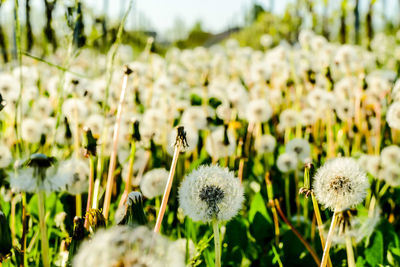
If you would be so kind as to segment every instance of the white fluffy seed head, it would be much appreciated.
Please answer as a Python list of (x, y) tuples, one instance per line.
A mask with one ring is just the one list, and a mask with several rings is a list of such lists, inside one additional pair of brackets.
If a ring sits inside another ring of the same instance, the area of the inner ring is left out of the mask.
[(165, 187), (167, 183), (169, 173), (166, 169), (162, 168), (157, 168), (147, 172), (143, 177), (141, 181), (140, 187), (141, 191), (145, 197), (151, 199), (155, 197), (157, 197), (163, 194)]
[(391, 166), (386, 166), (381, 169), (380, 170), (378, 174), (378, 178), (383, 180), (389, 185), (393, 187), (397, 187), (400, 186), (400, 167), (397, 165), (389, 165)]
[(390, 127), (394, 129), (400, 130), (400, 102), (395, 102), (391, 104), (387, 112), (386, 117), (387, 122)]
[(186, 176), (179, 189), (179, 198), (180, 206), (185, 214), (195, 221), (210, 222), (215, 219), (219, 221), (225, 221), (229, 220), (237, 214), (241, 207), (244, 199), (243, 190), (238, 178), (226, 168), (222, 168), (216, 165), (203, 165)]
[(21, 136), (23, 140), (29, 143), (37, 143), (40, 141), (41, 135), (41, 127), (37, 126), (41, 124), (38, 120), (30, 118), (23, 119), (23, 123), (21, 123)]
[[(364, 206), (357, 210), (357, 214), (345, 219), (342, 213), (339, 217), (339, 222), (333, 233), (332, 238), (332, 243), (335, 245), (344, 245), (346, 241), (346, 237), (349, 236), (357, 243), (361, 242), (365, 238), (370, 237), (381, 218), (380, 215), (381, 210), (378, 205), (370, 215), (368, 211)], [(324, 231), (326, 237), (330, 227), (330, 222), (327, 222), (324, 226)]]
[(246, 112), (246, 117), (249, 123), (262, 123), (268, 121), (271, 117), (272, 113), (272, 109), (267, 101), (263, 99), (255, 99), (257, 100), (253, 100), (248, 104)]
[(88, 191), (88, 183), (90, 172), (89, 164), (82, 159), (74, 158), (60, 162), (57, 172), (56, 176), (61, 177), (65, 177), (71, 182), (66, 185), (66, 189), (70, 194), (74, 195), (81, 194)]
[(362, 202), (366, 196), (369, 183), (365, 173), (361, 169), (353, 158), (336, 158), (328, 161), (321, 167), (318, 170), (314, 177), (313, 190), (319, 203), (326, 207), (334, 211), (341, 211), (348, 208), (353, 207)]
[(12, 161), (12, 155), (10, 150), (6, 145), (0, 144), (0, 168), (4, 168), (8, 166), (9, 166)]
[(289, 153), (284, 153), (279, 155), (277, 161), (277, 166), (280, 171), (284, 173), (290, 172), (295, 170), (297, 168), (298, 164), (298, 159), (296, 154), (292, 152), (287, 152)]
[(399, 165), (400, 163), (400, 147), (399, 147), (395, 145), (391, 145), (386, 147), (381, 151), (381, 162), (382, 166), (387, 167), (385, 166)]
[(381, 168), (380, 157), (381, 156), (374, 155), (370, 155), (362, 154), (358, 160), (358, 162), (359, 166), (365, 171), (370, 174), (374, 177), (377, 178)]
[(273, 152), (276, 146), (276, 141), (275, 137), (269, 134), (266, 134), (256, 138), (255, 143), (255, 148), (258, 154), (271, 153)]
[(282, 129), (288, 128), (292, 128), (296, 126), (296, 125), (299, 121), (299, 114), (296, 110), (292, 109), (286, 109), (282, 111), (279, 117), (279, 124)]
[(292, 153), (296, 154), (296, 155), (299, 160), (304, 162), (304, 161), (310, 157), (311, 149), (310, 150), (310, 145), (307, 140), (299, 138), (297, 138), (290, 140), (286, 145), (286, 153)]
[(64, 190), (66, 186), (72, 183), (72, 177), (69, 175), (61, 175), (57, 174), (57, 166), (52, 166), (46, 170), (46, 175), (43, 181), (40, 177), (35, 177), (33, 168), (21, 168), (16, 172), (13, 171), (9, 173), (10, 184), (12, 189), (18, 192), (29, 192), (34, 193), (38, 191), (44, 191), (49, 192), (60, 191)]
[(133, 229), (126, 226), (115, 226), (107, 230), (101, 230), (97, 232), (92, 239), (83, 243), (80, 248), (77, 255), (73, 258), (73, 266), (96, 266), (101, 267), (124, 266), (142, 266), (147, 267), (178, 266), (182, 266), (182, 259), (185, 259), (184, 254), (171, 259), (167, 255), (171, 242), (165, 238), (159, 235), (154, 235), (151, 230), (144, 226), (140, 226)]
[(236, 147), (236, 143), (235, 136), (232, 130), (229, 129), (225, 130), (224, 127), (220, 127), (215, 130), (209, 135), (208, 135), (206, 139), (205, 146), (206, 150), (210, 156), (216, 159), (222, 158), (233, 155), (235, 151)]

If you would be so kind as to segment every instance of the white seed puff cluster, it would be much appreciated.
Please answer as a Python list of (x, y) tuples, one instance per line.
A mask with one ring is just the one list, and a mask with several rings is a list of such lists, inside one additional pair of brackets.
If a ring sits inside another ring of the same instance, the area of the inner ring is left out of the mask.
[(140, 186), (141, 191), (145, 197), (151, 199), (159, 196), (163, 194), (165, 187), (167, 183), (169, 173), (166, 169), (162, 168), (157, 168), (149, 171), (143, 176)]
[(318, 170), (314, 177), (313, 190), (319, 203), (328, 208), (336, 212), (341, 211), (354, 206), (362, 202), (366, 196), (367, 190), (369, 187), (369, 183), (365, 173), (361, 169), (353, 158), (336, 158), (328, 161), (321, 167)]
[(226, 168), (222, 168), (216, 165), (202, 165), (197, 169), (190, 173), (183, 181), (179, 190), (179, 198), (180, 206), (185, 214), (195, 221), (210, 222), (214, 220), (223, 221), (229, 220), (236, 215), (241, 208), (244, 199), (243, 190), (238, 178)]
[(184, 262), (180, 262), (186, 257), (183, 250), (175, 250), (175, 252), (183, 255), (176, 255), (172, 258), (168, 256), (168, 249), (172, 242), (159, 235), (153, 235), (152, 231), (143, 226), (138, 227), (134, 229), (126, 226), (115, 226), (107, 230), (101, 230), (97, 232), (92, 239), (84, 242), (81, 246), (78, 253), (74, 258), (73, 263), (74, 267), (88, 266), (105, 267), (125, 266), (130, 267), (163, 267), (184, 266)]

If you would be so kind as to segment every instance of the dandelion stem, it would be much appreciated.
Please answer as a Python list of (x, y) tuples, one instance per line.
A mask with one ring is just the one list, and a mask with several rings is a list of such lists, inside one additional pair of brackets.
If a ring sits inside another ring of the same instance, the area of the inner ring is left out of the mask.
[[(319, 235), (320, 237), (322, 249), (326, 248), (325, 247), (325, 239), (323, 235), (322, 228), (323, 230), (323, 224), (319, 208), (318, 203), (313, 192), (311, 190), (311, 196), (314, 210), (315, 216), (317, 222)], [(328, 256), (328, 267), (331, 267), (332, 265), (331, 260), (329, 254)]]
[(285, 183), (285, 196), (286, 212), (288, 217), (290, 218), (291, 216), (290, 199), (290, 179), (289, 175), (286, 175), (286, 177), (284, 177)]
[(27, 223), (26, 218), (27, 220), (26, 203), (26, 193), (24, 192), (21, 193), (22, 199), (22, 226), (21, 245), (21, 267), (28, 266), (26, 256), (25, 258), (26, 248), (26, 239), (27, 227)]
[(215, 251), (215, 267), (221, 267), (221, 248), (219, 232), (219, 227), (218, 222), (217, 220), (213, 220), (212, 224), (213, 226), (214, 239)]
[(345, 241), (346, 239), (346, 245), (347, 259), (348, 267), (356, 267), (354, 256), (353, 250), (351, 237), (350, 236), (346, 234)]
[(280, 207), (279, 202), (277, 199), (275, 199), (274, 204), (279, 214), (283, 220), (289, 227), (292, 231), (299, 239), (310, 253), (314, 260), (317, 265), (320, 265), (320, 261), (316, 253), (313, 249), (308, 243), (294, 227), (289, 221), (286, 217), (282, 211)]
[(88, 221), (87, 214), (89, 211), (91, 207), (92, 203), (94, 186), (94, 180), (95, 162), (94, 157), (93, 155), (89, 155), (90, 164), (89, 183), (88, 193), (86, 209), (85, 216), (85, 221), (84, 226), (87, 230), (88, 226)]
[(125, 188), (119, 204), (119, 207), (123, 207), (122, 206), (125, 202), (131, 189), (132, 177), (133, 166), (135, 157), (135, 153), (136, 149), (135, 141), (132, 141), (131, 144), (131, 150), (129, 158), (128, 167), (127, 177), (125, 177)]
[(335, 208), (335, 211), (333, 215), (327, 238), (326, 243), (324, 249), (323, 255), (320, 267), (324, 267), (328, 264), (327, 263), (329, 256), (329, 252), (332, 241), (332, 239), (333, 233), (336, 227), (337, 217), (337, 213)]
[(127, 87), (128, 77), (131, 72), (130, 68), (126, 68), (125, 73), (123, 80), (121, 92), (117, 111), (116, 120), (114, 127), (113, 142), (113, 147), (110, 159), (109, 169), (108, 173), (107, 184), (104, 202), (103, 210), (103, 214), (106, 220), (108, 219), (108, 215), (110, 206), (112, 190), (114, 183), (114, 173), (116, 165), (116, 161), (118, 141), (120, 125), (121, 121), (123, 102), (124, 102), (126, 89)]
[(265, 174), (265, 178), (267, 189), (267, 194), (269, 202), (272, 203), (271, 208), (273, 216), (275, 232), (275, 242), (278, 247), (279, 244), (279, 237), (280, 233), (278, 216), (277, 213), (275, 205), (273, 205), (273, 198), (274, 200), (273, 191), (272, 182), (269, 177), (269, 173), (268, 170)]
[(45, 192), (41, 190), (41, 191), (38, 192), (38, 200), (39, 220), (39, 225), (41, 237), (41, 244), (42, 258), (42, 262), (44, 267), (50, 267), (49, 248), (47, 232), (45, 217)]
[[(299, 227), (300, 223), (300, 199), (299, 194), (295, 194), (295, 198), (297, 213), (297, 224)], [(295, 180), (295, 192), (298, 192), (299, 177), (298, 170), (296, 167), (295, 172), (295, 176), (294, 174)]]
[(163, 196), (161, 205), (160, 210), (158, 214), (156, 224), (154, 230), (155, 234), (160, 232), (161, 225), (164, 215), (168, 200), (172, 185), (174, 175), (180, 150), (181, 143), (177, 143), (175, 147), (173, 158), (167, 182)]
[(238, 173), (238, 177), (241, 183), (242, 183), (243, 173), (244, 167), (244, 163), (245, 159), (242, 157), (241, 159), (240, 157), (239, 166)]
[(76, 216), (81, 217), (82, 215), (82, 196), (81, 194), (77, 194), (75, 197), (76, 203), (75, 201), (76, 207)]

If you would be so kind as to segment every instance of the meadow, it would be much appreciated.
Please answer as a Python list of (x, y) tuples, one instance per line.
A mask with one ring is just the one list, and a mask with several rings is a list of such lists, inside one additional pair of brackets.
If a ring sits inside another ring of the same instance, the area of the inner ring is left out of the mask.
[(23, 51), (17, 30), (18, 55), (15, 61), (3, 65), (0, 74), (0, 266), (103, 266), (107, 267), (142, 266), (400, 266), (400, 53), (400, 32), (376, 32), (370, 42), (355, 44), (330, 41), (322, 35), (306, 29), (300, 30), (293, 43), (267, 33), (257, 35), (250, 41), (258, 43), (256, 47), (243, 46), (244, 32), (213, 46), (182, 49), (171, 47), (161, 54), (154, 53), (155, 39), (149, 36), (140, 51), (123, 44), (125, 15), (107, 52), (78, 46), (74, 29), (67, 35), (62, 46), (42, 57)]

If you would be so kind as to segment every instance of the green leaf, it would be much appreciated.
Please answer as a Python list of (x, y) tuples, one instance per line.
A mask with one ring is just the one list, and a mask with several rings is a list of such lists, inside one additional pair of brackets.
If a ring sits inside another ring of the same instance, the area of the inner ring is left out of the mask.
[(268, 222), (264, 216), (259, 212), (257, 212), (254, 217), (253, 221), (250, 226), (250, 232), (251, 234), (256, 240), (259, 245), (263, 246), (271, 240), (274, 235), (274, 230), (272, 224)]
[(366, 264), (366, 262), (360, 255), (357, 259), (356, 266), (359, 267), (364, 267)]
[(249, 221), (252, 222), (253, 222), (254, 218), (257, 213), (260, 213), (270, 224), (272, 223), (272, 219), (271, 218), (267, 212), (266, 206), (263, 198), (261, 194), (262, 193), (257, 193), (254, 197), (251, 203), (249, 213)]
[(372, 237), (370, 241), (370, 247), (368, 247), (365, 251), (365, 258), (367, 262), (368, 263), (372, 266), (378, 266), (379, 264), (383, 264), (383, 258), (384, 260), (383, 251), (383, 237), (381, 232), (380, 231), (376, 231)]
[(242, 219), (236, 218), (228, 222), (226, 226), (225, 241), (228, 245), (228, 251), (232, 251), (236, 247), (240, 247), (244, 251), (247, 247), (248, 243), (248, 239), (247, 235), (246, 226)]

